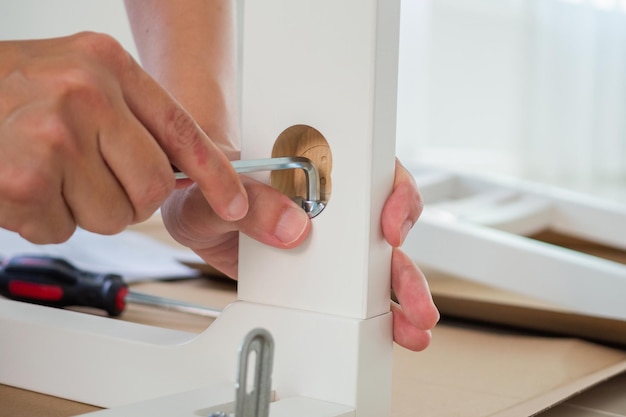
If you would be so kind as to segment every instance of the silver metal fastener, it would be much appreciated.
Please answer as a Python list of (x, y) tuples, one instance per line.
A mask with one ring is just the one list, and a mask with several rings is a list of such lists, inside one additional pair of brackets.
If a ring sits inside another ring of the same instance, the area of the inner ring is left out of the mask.
[[(269, 406), (271, 398), (271, 379), (273, 363), (274, 343), (273, 337), (266, 329), (260, 328), (256, 328), (249, 332), (245, 338), (240, 350), (240, 354), (238, 378), (236, 389), (235, 417), (269, 417)], [(254, 357), (254, 364), (253, 379), (251, 389), (247, 386), (250, 375), (248, 375), (251, 357)]]
[[(239, 357), (239, 366), (236, 386), (235, 409), (234, 414), (221, 411), (211, 413), (207, 417), (269, 417), (269, 407), (271, 400), (271, 379), (274, 351), (274, 340), (268, 330), (261, 328), (255, 328), (247, 334), (240, 348)], [(251, 370), (253, 370), (251, 385), (248, 384)], [(255, 366), (251, 369), (251, 362)]]
[[(317, 169), (310, 159), (303, 157), (279, 157), (272, 158), (230, 161), (236, 172), (241, 173), (293, 169), (302, 169), (305, 174), (307, 189), (307, 194), (305, 198), (296, 198), (311, 219), (316, 216), (325, 208), (325, 202), (321, 201), (320, 196), (320, 181), (319, 174)], [(180, 172), (176, 172), (174, 176), (178, 179), (185, 179), (190, 178), (184, 173)]]

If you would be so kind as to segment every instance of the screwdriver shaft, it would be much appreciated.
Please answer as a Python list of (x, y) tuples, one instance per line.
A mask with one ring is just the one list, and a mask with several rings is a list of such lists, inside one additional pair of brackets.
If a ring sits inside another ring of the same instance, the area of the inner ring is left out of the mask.
[(197, 315), (214, 318), (216, 318), (221, 314), (220, 310), (200, 305), (172, 299), (146, 294), (129, 291), (125, 298), (125, 302), (151, 306), (169, 310), (177, 311)]

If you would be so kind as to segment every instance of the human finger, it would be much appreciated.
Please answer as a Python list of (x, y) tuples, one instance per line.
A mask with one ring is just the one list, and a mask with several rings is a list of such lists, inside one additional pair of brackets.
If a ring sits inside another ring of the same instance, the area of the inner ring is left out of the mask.
[(413, 351), (421, 351), (427, 348), (430, 344), (432, 336), (432, 333), (430, 329), (425, 330), (415, 327), (398, 304), (392, 302), (391, 308), (393, 319), (393, 333), (394, 341), (401, 346)]
[(3, 88), (4, 97), (14, 105), (8, 113), (1, 115), (0, 132), (0, 147), (2, 151), (2, 183), (0, 187), (3, 203), (3, 226), (18, 233), (30, 241), (37, 243), (59, 243), (69, 238), (78, 225), (96, 232), (111, 233), (120, 230), (128, 224), (133, 212), (124, 191), (99, 156), (97, 140), (94, 132), (86, 139), (79, 125), (91, 125), (91, 112), (80, 118), (67, 108), (72, 98), (60, 100), (59, 96), (68, 96), (66, 86), (51, 90), (43, 88), (36, 80), (24, 89), (32, 91), (15, 92), (21, 88)]
[(208, 263), (233, 278), (237, 278), (237, 235), (241, 232), (264, 244), (285, 249), (296, 247), (303, 242), (308, 234), (311, 225), (308, 215), (301, 208), (282, 193), (268, 185), (259, 182), (248, 177), (242, 176), (242, 182), (246, 188), (250, 203), (250, 209), (244, 218), (235, 222), (228, 222), (216, 215), (196, 186), (176, 191), (166, 202), (162, 208), (164, 223), (171, 235), (182, 244), (191, 248)]
[[(68, 239), (76, 228), (76, 223), (65, 201), (58, 192), (60, 186), (57, 182), (48, 180), (48, 176), (38, 175), (42, 172), (47, 171), (47, 167), (42, 167), (42, 170), (17, 170), (0, 168), (0, 218), (0, 227), (16, 232), (29, 241), (37, 244), (60, 243)], [(18, 161), (13, 167), (24, 166)], [(5, 149), (0, 142), (0, 153)], [(0, 138), (2, 133), (0, 128)]]
[(161, 214), (165, 228), (174, 239), (195, 252), (208, 264), (230, 277), (236, 277), (238, 257), (238, 232), (235, 224), (224, 220), (215, 213), (196, 184), (192, 184), (187, 187), (176, 189), (164, 203), (161, 207)]
[(258, 241), (270, 246), (287, 249), (297, 246), (306, 238), (311, 226), (311, 222), (309, 217), (302, 207), (297, 204), (284, 194), (270, 186), (245, 177), (244, 184), (251, 201), (250, 210), (244, 218), (237, 222), (237, 226), (240, 231)]
[[(57, 158), (66, 162), (61, 167), (63, 182), (60, 191), (68, 206), (76, 223), (85, 229), (96, 233), (107, 234), (117, 233), (130, 224), (145, 220), (160, 206), (174, 188), (175, 183), (167, 157), (151, 136), (133, 116), (121, 100), (109, 96), (105, 99), (113, 106), (99, 104), (104, 100), (91, 99), (91, 112), (83, 112), (80, 117), (74, 117), (77, 107), (84, 105), (81, 100), (72, 100), (55, 113), (51, 111), (47, 118), (59, 119), (57, 128), (48, 129), (47, 136), (60, 135), (55, 140), (67, 143), (49, 159)], [(97, 88), (83, 87), (82, 95), (101, 96), (107, 94)]]
[(399, 303), (405, 318), (407, 322), (418, 329), (425, 330), (432, 329), (436, 324), (440, 318), (439, 313), (434, 303), (425, 277), (414, 263), (402, 250), (395, 248), (392, 253), (391, 276), (391, 282), (393, 291)]
[(141, 69), (115, 41), (106, 36), (94, 34), (80, 34), (71, 37), (41, 40), (6, 42), (0, 43), (1, 68), (0, 89), (0, 147), (4, 147), (0, 160), (4, 176), (2, 186), (3, 205), (7, 220), (3, 220), (3, 226), (17, 231), (39, 243), (59, 242), (70, 236), (76, 225), (100, 233), (114, 233), (131, 223), (144, 219), (156, 209), (175, 186), (168, 157), (147, 128), (129, 108), (120, 83), (126, 73), (141, 73)]
[[(211, 206), (220, 217), (226, 220), (237, 220), (244, 217), (248, 209), (248, 200), (244, 188), (226, 156), (210, 139), (182, 106), (178, 103), (148, 74), (139, 67), (127, 53), (117, 52), (110, 60), (112, 67), (117, 69), (116, 73), (119, 78), (124, 99), (133, 113), (154, 137), (174, 165), (195, 181)], [(105, 45), (102, 49), (110, 54), (110, 45)]]
[[(25, 238), (33, 242), (42, 243), (59, 242), (67, 239), (76, 227), (73, 217), (60, 192), (62, 186), (60, 160), (50, 158), (50, 140), (39, 144), (39, 139), (44, 137), (41, 123), (36, 123), (31, 116), (33, 111), (16, 111), (14, 103), (16, 95), (7, 83), (0, 83), (0, 102), (6, 106), (0, 106), (0, 197), (0, 227), (17, 232)], [(36, 146), (31, 146), (33, 136)]]
[[(86, 36), (76, 36), (68, 38), (18, 42), (14, 44), (30, 59), (19, 64), (19, 70), (3, 80), (3, 103), (11, 103), (7, 113), (2, 115), (3, 124), (13, 129), (13, 146), (22, 145), (24, 154), (36, 158), (24, 169), (45, 177), (41, 181), (59, 181), (60, 187), (51, 187), (65, 202), (75, 223), (90, 231), (107, 234), (118, 232), (129, 224), (143, 220), (155, 211), (175, 186), (168, 159), (155, 140), (127, 107), (117, 80), (98, 59), (94, 59), (80, 49), (74, 49), (76, 41)], [(57, 169), (44, 172), (47, 165), (55, 165)]]
[[(82, 176), (92, 176), (81, 181), (82, 189), (73, 195), (87, 196), (97, 191), (102, 191), (100, 200), (108, 197), (109, 201), (100, 201), (102, 210), (92, 210), (91, 218), (92, 222), (106, 222), (106, 207), (119, 202), (124, 198), (130, 202), (131, 216), (122, 227), (145, 220), (157, 210), (175, 188), (175, 181), (168, 157), (144, 126), (135, 118), (121, 97), (112, 97), (114, 103), (109, 117), (103, 118), (98, 122), (86, 127), (85, 135), (95, 135), (99, 139), (95, 141), (99, 149), (93, 151), (92, 166), (84, 168)], [(97, 184), (96, 190), (88, 190), (89, 184)], [(97, 132), (89, 131), (92, 126), (98, 126)], [(113, 198), (118, 190), (124, 193)], [(79, 207), (79, 202), (75, 202), (73, 206)], [(101, 153), (101, 157), (95, 156)], [(105, 113), (103, 108), (101, 114)]]
[(408, 170), (396, 159), (396, 168), (392, 193), (385, 202), (381, 218), (381, 224), (385, 238), (389, 244), (395, 247), (401, 246), (409, 232), (419, 217), (422, 211), (423, 204), (414, 179)]

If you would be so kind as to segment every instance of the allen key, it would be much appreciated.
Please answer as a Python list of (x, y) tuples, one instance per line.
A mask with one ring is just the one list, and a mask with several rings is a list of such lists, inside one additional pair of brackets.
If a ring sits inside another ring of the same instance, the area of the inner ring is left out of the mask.
[[(305, 174), (307, 189), (307, 193), (306, 198), (296, 197), (294, 200), (298, 201), (310, 218), (317, 216), (325, 208), (325, 202), (321, 201), (320, 196), (320, 181), (318, 171), (310, 159), (303, 157), (279, 157), (272, 158), (230, 161), (233, 167), (237, 173), (247, 173), (265, 171), (293, 169), (302, 169)], [(188, 179), (189, 177), (184, 172), (175, 172), (176, 179)]]

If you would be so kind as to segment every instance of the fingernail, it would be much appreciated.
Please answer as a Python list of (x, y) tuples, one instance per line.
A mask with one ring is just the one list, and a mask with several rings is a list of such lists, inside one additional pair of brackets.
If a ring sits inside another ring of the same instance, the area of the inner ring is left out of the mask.
[(308, 216), (301, 208), (289, 207), (284, 210), (275, 228), (275, 236), (282, 242), (287, 245), (291, 244), (300, 238), (307, 228), (308, 222)]
[(231, 220), (238, 220), (242, 218), (247, 214), (248, 208), (248, 203), (246, 198), (243, 194), (239, 193), (232, 199), (227, 209), (228, 215)]
[(402, 224), (401, 229), (401, 243), (403, 243), (413, 226), (413, 222), (409, 220), (407, 220)]

